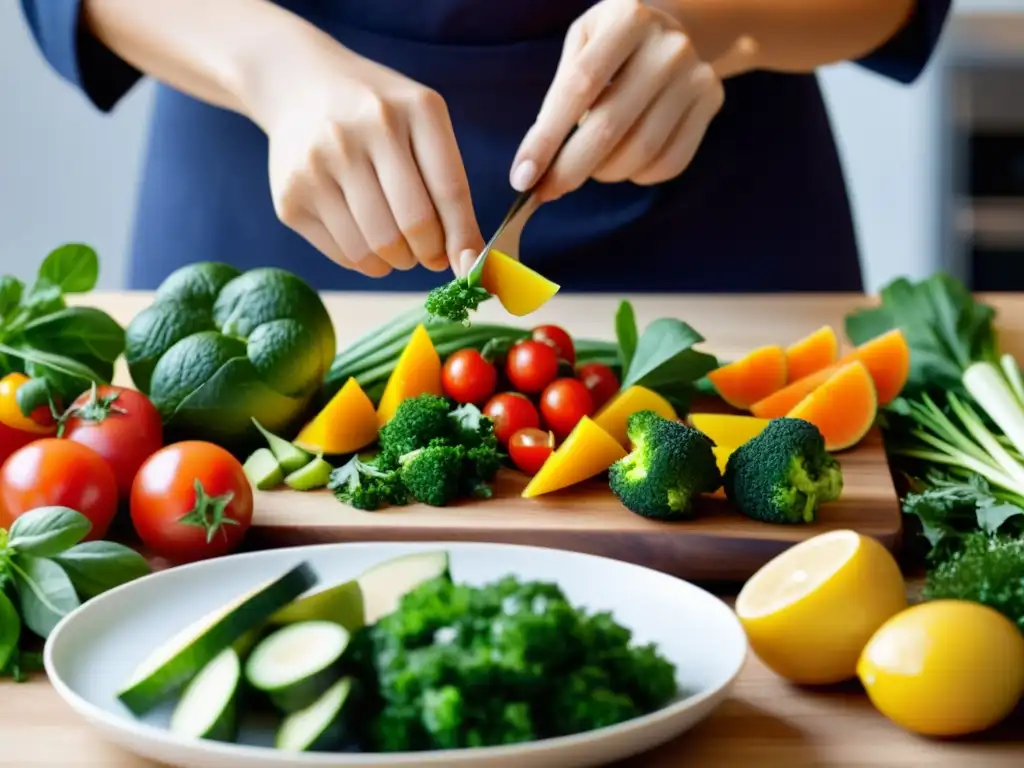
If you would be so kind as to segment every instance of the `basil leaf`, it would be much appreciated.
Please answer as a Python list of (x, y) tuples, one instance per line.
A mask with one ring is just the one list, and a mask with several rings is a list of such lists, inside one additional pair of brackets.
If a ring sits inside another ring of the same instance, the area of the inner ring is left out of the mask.
[(32, 673), (43, 671), (45, 665), (42, 653), (16, 649), (8, 661), (6, 667), (0, 668), (0, 677), (9, 676), (17, 683), (28, 682)]
[(113, 318), (101, 310), (90, 307), (70, 307), (38, 318), (26, 324), (21, 330), (21, 335), (27, 343), (36, 348), (55, 348), (65, 355), (76, 356), (84, 354), (101, 360), (114, 362), (124, 350), (125, 331)]
[(109, 541), (91, 541), (78, 544), (53, 558), (67, 573), (79, 595), (84, 599), (88, 599), (120, 585), (149, 574), (152, 570), (143, 556), (128, 547)]
[(630, 302), (622, 300), (615, 315), (615, 329), (619, 350), (619, 356), (623, 377), (628, 376), (630, 366), (637, 347), (639, 335), (634, 311)]
[(10, 275), (4, 275), (0, 277), (0, 317), (5, 317), (18, 308), (20, 304), (24, 288), (23, 282)]
[(39, 278), (59, 287), (65, 293), (84, 293), (93, 289), (98, 279), (99, 263), (97, 253), (90, 247), (84, 244), (70, 243), (57, 248), (45, 258), (39, 269)]
[[(13, 347), (9, 345), (0, 343), (0, 353), (20, 358), (26, 362), (75, 378), (84, 382), (86, 387), (94, 381), (108, 383), (107, 379), (101, 376), (90, 367), (70, 357), (41, 350), (30, 347)], [(41, 374), (33, 372), (33, 377)]]
[(34, 410), (41, 406), (50, 407), (52, 400), (49, 382), (43, 378), (31, 378), (19, 387), (15, 394), (15, 399), (19, 407), (20, 412), (26, 417), (30, 417)]
[(36, 283), (24, 298), (22, 304), (22, 312), (17, 319), (16, 324), (20, 325), (34, 318), (58, 311), (66, 307), (60, 287), (42, 279)]
[(14, 573), (25, 625), (36, 634), (45, 639), (62, 618), (80, 605), (74, 586), (63, 569), (53, 560), (25, 555), (19, 555), (10, 563)]
[(690, 348), (705, 339), (686, 323), (673, 318), (662, 318), (652, 322), (640, 337), (628, 371), (624, 377), (621, 386), (622, 390), (638, 383), (654, 389), (659, 384), (695, 381), (715, 367), (715, 357)]
[(0, 670), (4, 669), (17, 650), (21, 632), (21, 623), (20, 618), (14, 605), (4, 591), (0, 589)]
[(35, 508), (15, 520), (9, 532), (8, 545), (16, 550), (18, 554), (27, 554), (39, 557), (49, 557), (59, 553), (78, 543), (88, 534), (92, 527), (91, 523), (85, 516), (70, 508), (57, 506)]

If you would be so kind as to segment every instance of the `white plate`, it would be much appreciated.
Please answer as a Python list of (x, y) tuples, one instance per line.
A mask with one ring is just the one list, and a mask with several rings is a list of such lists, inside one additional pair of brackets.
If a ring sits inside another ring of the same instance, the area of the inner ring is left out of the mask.
[[(93, 599), (61, 621), (46, 643), (44, 666), (60, 697), (109, 739), (138, 754), (167, 764), (195, 768), (282, 766), (469, 766), (476, 768), (566, 768), (599, 765), (643, 752), (675, 737), (708, 715), (727, 695), (746, 658), (746, 635), (729, 607), (713, 595), (668, 575), (619, 561), (560, 550), (498, 544), (427, 542), (337, 544), (247, 553), (175, 568), (142, 578)], [(677, 667), (681, 689), (691, 693), (653, 714), (583, 734), (510, 746), (452, 751), (378, 754), (280, 752), (268, 747), (269, 733), (242, 732), (243, 745), (182, 738), (165, 731), (171, 707), (166, 705), (138, 721), (116, 699), (115, 692), (139, 662), (163, 639), (239, 595), (306, 559), (318, 571), (321, 586), (354, 578), (369, 567), (401, 554), (440, 549), (450, 552), (452, 578), (478, 586), (505, 575), (555, 581), (573, 603), (597, 610), (608, 610), (642, 642), (654, 641)]]

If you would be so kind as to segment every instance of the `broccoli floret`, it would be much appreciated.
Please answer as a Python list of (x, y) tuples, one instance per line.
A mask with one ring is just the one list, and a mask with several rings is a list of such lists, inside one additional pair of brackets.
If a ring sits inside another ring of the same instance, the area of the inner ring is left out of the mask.
[(460, 495), (465, 467), (466, 450), (460, 445), (432, 445), (426, 448), (416, 450), (402, 457), (400, 461), (401, 480), (411, 496), (420, 502), (433, 506), (444, 506), (453, 501)]
[(380, 429), (379, 440), (383, 466), (395, 467), (400, 457), (418, 449), (425, 448), (433, 442), (453, 440), (455, 433), (455, 424), (450, 417), (450, 405), (444, 397), (430, 394), (424, 394), (413, 398), (409, 398), (401, 402), (392, 418)]
[(819, 504), (838, 500), (843, 488), (843, 479), (839, 463), (826, 451), (824, 439), (817, 427), (803, 419), (779, 418), (771, 421), (763, 431), (731, 454), (724, 475), (724, 485), (727, 498), (742, 513), (758, 521), (781, 524), (809, 523), (814, 521)]
[(360, 510), (374, 511), (388, 504), (400, 505), (407, 503), (407, 493), (401, 481), (397, 470), (381, 468), (370, 462), (364, 462), (359, 456), (355, 456), (345, 464), (331, 472), (328, 487), (340, 501)]
[(721, 486), (722, 479), (713, 450), (714, 443), (701, 432), (679, 422), (664, 419), (652, 411), (643, 411), (632, 415), (628, 420), (627, 433), (632, 445), (631, 453), (610, 467), (610, 489), (628, 509), (641, 516), (662, 520), (686, 519), (693, 515), (693, 501), (699, 494), (713, 492)]
[(456, 278), (450, 282), (435, 288), (429, 292), (425, 302), (425, 307), (428, 313), (433, 317), (463, 324), (468, 327), (470, 324), (469, 313), (476, 310), (481, 303), (490, 298), (490, 294), (483, 288), (479, 286), (471, 286), (467, 278)]
[(977, 531), (964, 537), (961, 548), (928, 573), (923, 594), (926, 600), (948, 599), (969, 600), (984, 604), (1002, 613), (1024, 631), (1024, 538), (1002, 534), (994, 535)]

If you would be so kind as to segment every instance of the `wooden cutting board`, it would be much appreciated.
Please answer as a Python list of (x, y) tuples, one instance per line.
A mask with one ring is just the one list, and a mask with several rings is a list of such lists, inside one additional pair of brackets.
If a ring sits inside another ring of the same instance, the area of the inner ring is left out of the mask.
[(701, 499), (698, 520), (665, 524), (648, 520), (625, 509), (600, 479), (537, 499), (523, 499), (519, 495), (527, 479), (512, 470), (499, 475), (494, 499), (443, 508), (414, 505), (371, 512), (355, 510), (335, 500), (328, 491), (298, 492), (285, 489), (257, 493), (251, 540), (261, 547), (348, 541), (433, 540), (505, 542), (566, 549), (605, 556), (640, 564), (695, 581), (737, 581), (746, 579), (772, 557), (794, 543), (826, 530), (848, 527), (873, 537), (892, 550), (898, 547), (902, 527), (901, 512), (879, 433), (873, 432), (854, 449), (837, 455), (844, 473), (844, 492), (840, 500), (821, 508), (818, 521), (811, 525), (785, 526), (757, 523), (735, 513), (721, 493)]

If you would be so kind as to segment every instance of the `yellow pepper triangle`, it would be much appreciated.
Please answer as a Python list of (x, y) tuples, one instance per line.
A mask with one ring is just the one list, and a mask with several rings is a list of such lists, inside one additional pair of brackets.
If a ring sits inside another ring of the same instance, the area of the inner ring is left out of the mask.
[(506, 311), (515, 316), (520, 317), (530, 314), (544, 305), (560, 290), (560, 286), (544, 277), (515, 259), (497, 250), (491, 250), (484, 263), (481, 284), (491, 294), (497, 297)]

